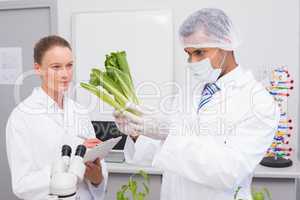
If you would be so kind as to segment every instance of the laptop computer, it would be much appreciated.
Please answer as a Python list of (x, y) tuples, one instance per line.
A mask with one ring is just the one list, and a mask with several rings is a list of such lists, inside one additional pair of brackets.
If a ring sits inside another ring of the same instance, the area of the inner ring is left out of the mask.
[(124, 148), (127, 136), (121, 133), (118, 129), (116, 125), (113, 121), (92, 121), (92, 122), (96, 135), (97, 138), (103, 141), (105, 141), (109, 139), (114, 138), (121, 136), (122, 136), (122, 138), (116, 145), (110, 153), (106, 156), (105, 161), (107, 162), (111, 162), (120, 163), (125, 161), (124, 151)]

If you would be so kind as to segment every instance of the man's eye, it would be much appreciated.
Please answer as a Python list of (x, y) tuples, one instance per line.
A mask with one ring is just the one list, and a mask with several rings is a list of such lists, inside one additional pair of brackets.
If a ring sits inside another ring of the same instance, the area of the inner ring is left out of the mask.
[(195, 55), (203, 55), (205, 53), (201, 50), (197, 50), (192, 53)]
[(61, 67), (57, 65), (56, 66), (52, 66), (53, 69), (59, 69)]

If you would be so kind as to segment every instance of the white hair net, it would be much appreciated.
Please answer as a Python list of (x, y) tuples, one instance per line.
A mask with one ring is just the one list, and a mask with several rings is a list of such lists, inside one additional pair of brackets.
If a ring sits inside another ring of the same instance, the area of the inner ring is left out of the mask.
[(184, 21), (179, 30), (179, 33), (184, 46), (184, 47), (205, 48), (215, 47), (220, 48), (226, 50), (235, 50), (238, 46), (240, 44), (240, 40), (237, 35), (237, 30), (235, 30), (231, 21), (229, 18), (222, 10), (213, 8), (204, 8), (192, 14)]

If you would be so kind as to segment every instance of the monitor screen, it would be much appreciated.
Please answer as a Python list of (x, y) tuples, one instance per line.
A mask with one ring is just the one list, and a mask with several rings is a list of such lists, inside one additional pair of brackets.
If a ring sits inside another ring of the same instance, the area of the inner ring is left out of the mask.
[(96, 135), (97, 138), (103, 141), (105, 141), (109, 139), (117, 137), (122, 136), (122, 138), (113, 149), (118, 150), (123, 150), (125, 145), (126, 139), (127, 136), (121, 133), (118, 129), (116, 125), (113, 121), (92, 121), (92, 122)]

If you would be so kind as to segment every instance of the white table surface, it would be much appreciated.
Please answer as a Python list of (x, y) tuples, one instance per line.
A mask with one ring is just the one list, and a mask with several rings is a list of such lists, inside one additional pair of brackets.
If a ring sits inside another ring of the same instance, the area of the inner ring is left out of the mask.
[[(255, 171), (254, 177), (269, 178), (300, 178), (300, 165), (299, 161), (294, 161), (293, 165), (291, 167), (283, 168), (274, 168), (266, 167), (259, 165), (257, 167)], [(160, 175), (162, 174), (162, 170), (155, 168), (151, 166), (144, 166), (140, 165), (130, 164), (123, 162), (125, 163), (107, 163), (107, 165), (109, 173), (125, 173), (132, 174), (136, 173), (140, 170), (143, 170), (149, 174), (156, 175)]]

